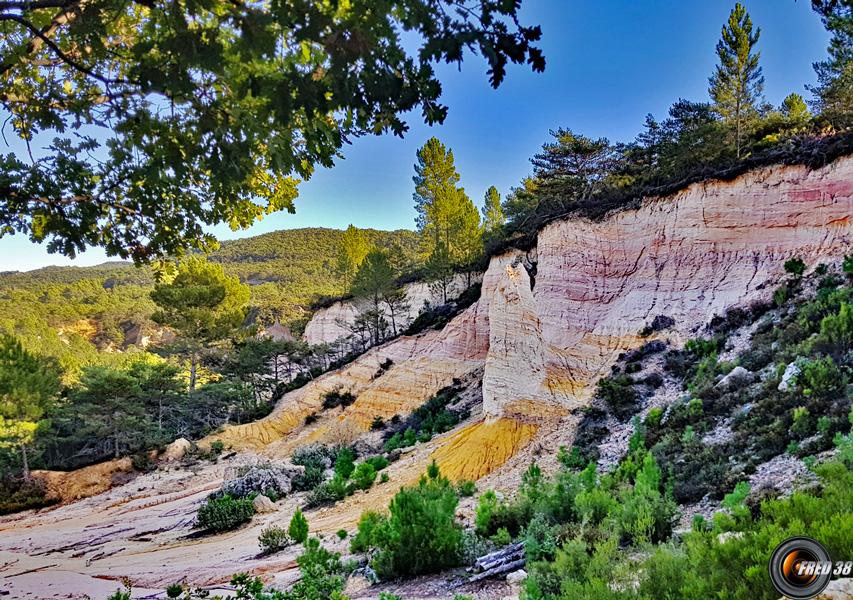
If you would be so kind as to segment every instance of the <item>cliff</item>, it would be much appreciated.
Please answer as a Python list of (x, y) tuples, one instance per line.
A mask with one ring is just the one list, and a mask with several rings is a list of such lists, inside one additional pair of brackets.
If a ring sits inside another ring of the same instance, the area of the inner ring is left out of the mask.
[[(693, 185), (668, 197), (644, 199), (636, 208), (611, 214), (598, 221), (574, 219), (554, 222), (540, 231), (536, 248), (528, 252), (512, 251), (493, 257), (483, 276), (481, 298), (440, 329), (397, 338), (369, 350), (351, 363), (285, 395), (270, 416), (253, 423), (227, 428), (216, 436), (240, 452), (188, 471), (171, 465), (93, 497), (45, 511), (0, 518), (2, 591), (38, 590), (41, 598), (86, 592), (101, 597), (118, 586), (117, 578), (128, 576), (147, 593), (188, 577), (191, 584), (222, 584), (236, 569), (262, 575), (280, 585), (293, 581), (295, 548), (270, 557), (257, 557), (257, 537), (263, 527), (280, 522), (305, 498), (291, 495), (279, 503), (280, 512), (257, 516), (244, 529), (187, 541), (198, 506), (227, 473), (249, 462), (287, 456), (295, 447), (315, 441), (336, 443), (370, 439), (372, 419), (406, 415), (443, 387), (456, 381), (482, 379), (482, 401), (457, 428), (410, 449), (384, 471), (391, 477), (330, 507), (307, 512), (313, 533), (352, 529), (363, 510), (384, 508), (398, 488), (416, 479), (434, 458), (452, 479), (480, 479), (479, 489), (515, 489), (518, 475), (535, 458), (544, 465), (562, 444), (571, 444), (578, 418), (575, 409), (588, 403), (595, 384), (621, 353), (649, 341), (638, 333), (659, 316), (670, 317), (672, 326), (651, 334), (678, 345), (727, 308), (769, 298), (782, 278), (782, 262), (796, 255), (812, 266), (853, 252), (853, 158), (848, 156), (816, 171), (796, 166), (765, 167), (728, 182), (710, 181)], [(358, 399), (347, 408), (322, 409), (324, 393), (337, 389), (351, 391)], [(81, 495), (99, 491), (98, 486), (70, 487), (78, 473), (52, 478), (51, 489)], [(336, 322), (332, 308), (316, 320), (322, 340), (328, 333), (318, 324)], [(347, 543), (328, 535), (334, 548), (342, 551)], [(459, 510), (470, 513), (473, 499), (465, 499)]]
[[(435, 441), (435, 454), (451, 477), (479, 478), (498, 467), (533, 437), (538, 427), (565, 416), (589, 399), (598, 378), (607, 372), (619, 354), (648, 340), (638, 333), (658, 315), (674, 319), (674, 326), (660, 334), (678, 343), (726, 308), (769, 296), (785, 260), (797, 255), (811, 265), (850, 252), (853, 241), (853, 158), (844, 158), (816, 171), (798, 165), (761, 168), (729, 182), (711, 181), (695, 184), (669, 197), (645, 199), (638, 208), (614, 213), (599, 221), (567, 220), (551, 223), (540, 232), (536, 249), (526, 253), (512, 251), (493, 258), (483, 277), (481, 299), (439, 331), (401, 337), (371, 350), (346, 367), (285, 396), (270, 417), (248, 425), (229, 428), (220, 437), (228, 443), (280, 454), (309, 441), (351, 441), (367, 431), (372, 418), (406, 414), (452, 380), (482, 367), (482, 419), (457, 431), (447, 445)], [(356, 402), (341, 413), (319, 415), (323, 394), (333, 389), (347, 389), (357, 396)], [(306, 415), (319, 413), (317, 422), (303, 427)], [(378, 365), (391, 358), (393, 367), (380, 374)]]

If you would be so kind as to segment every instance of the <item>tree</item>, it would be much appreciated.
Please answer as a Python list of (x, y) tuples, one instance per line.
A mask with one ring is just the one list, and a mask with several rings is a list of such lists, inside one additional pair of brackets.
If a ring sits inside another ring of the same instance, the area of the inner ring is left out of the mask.
[(727, 22), (722, 28), (721, 37), (716, 48), (719, 61), (714, 74), (709, 79), (709, 93), (714, 103), (715, 109), (725, 120), (735, 123), (737, 156), (740, 157), (743, 126), (746, 119), (756, 113), (756, 107), (761, 98), (764, 80), (759, 62), (760, 52), (752, 52), (760, 36), (760, 28), (753, 29), (753, 25), (750, 17), (743, 5), (737, 3), (731, 12)]
[(614, 149), (606, 138), (593, 139), (573, 132), (568, 129), (560, 128), (549, 133), (556, 141), (543, 144), (542, 150), (531, 159), (538, 184), (537, 193), (563, 205), (570, 204), (590, 198), (603, 183), (612, 170), (615, 158)]
[(139, 386), (141, 398), (147, 414), (154, 415), (156, 422), (159, 441), (166, 441), (171, 436), (164, 433), (164, 417), (168, 417), (166, 413), (174, 410), (174, 405), (181, 400), (184, 389), (184, 384), (178, 376), (179, 370), (176, 366), (162, 361), (139, 359), (129, 365), (128, 374), (135, 379)]
[(343, 277), (345, 287), (349, 288), (357, 272), (359, 267), (370, 249), (370, 244), (365, 233), (351, 224), (344, 231), (338, 251), (336, 269), (339, 275)]
[(456, 169), (452, 151), (436, 138), (432, 137), (417, 152), (414, 177), (415, 191), (413, 195), (418, 216), (416, 222), (421, 238), (422, 251), (426, 258), (426, 274), (439, 286), (443, 301), (447, 303), (447, 290), (455, 269), (469, 265), (472, 258), (481, 250), (482, 240), (478, 212), (464, 190), (457, 186), (461, 177)]
[(352, 288), (352, 292), (355, 296), (368, 299), (371, 306), (371, 314), (375, 324), (372, 330), (373, 334), (373, 343), (377, 344), (381, 341), (380, 320), (383, 316), (382, 305), (385, 299), (396, 290), (396, 275), (390, 264), (388, 252), (382, 249), (375, 248), (368, 252), (357, 273)]
[(141, 399), (141, 389), (137, 380), (129, 372), (110, 369), (105, 367), (90, 367), (84, 370), (79, 384), (70, 395), (75, 417), (79, 420), (80, 428), (75, 433), (77, 437), (108, 441), (114, 458), (142, 449), (149, 442), (149, 432), (154, 427)]
[(53, 358), (38, 356), (27, 351), (17, 339), (7, 334), (1, 334), (0, 339), (0, 447), (7, 445), (20, 447), (24, 477), (29, 477), (29, 466), (26, 446), (32, 442), (45, 414), (51, 409), (59, 393), (61, 373), (58, 364)]
[(497, 189), (493, 185), (485, 192), (484, 203), (482, 208), (483, 220), (483, 227), (486, 234), (493, 234), (503, 226), (506, 220), (501, 203), (501, 198)]
[(784, 99), (780, 108), (782, 113), (785, 118), (794, 123), (805, 123), (811, 116), (805, 101), (802, 96), (796, 93), (791, 93)]
[(209, 262), (203, 258), (192, 256), (182, 261), (178, 267), (176, 276), (171, 282), (157, 284), (150, 296), (160, 309), (151, 317), (157, 322), (173, 328), (179, 336), (184, 350), (190, 357), (190, 372), (189, 391), (195, 390), (199, 352), (204, 345), (218, 342), (233, 334), (244, 322), (250, 293), (248, 286), (241, 284), (238, 277), (225, 275), (221, 265)]
[(296, 512), (293, 515), (289, 524), (288, 531), (289, 537), (297, 543), (301, 543), (304, 544), (308, 538), (309, 526), (307, 521), (300, 509), (297, 508)]
[[(448, 109), (439, 102), (442, 89), (432, 64), (462, 61), (466, 48), (487, 58), (491, 86), (498, 87), (505, 77), (507, 63), (529, 63), (535, 72), (544, 70), (544, 57), (534, 43), (541, 38), (540, 28), (523, 26), (519, 20), (520, 2), (480, 2), (461, 11), (452, 0), (399, 0), (356, 7), (350, 3), (304, 0), (295, 3), (114, 1), (110, 0), (13, 0), (0, 3), (0, 101), (13, 120), (13, 129), (28, 149), (43, 139), (54, 141), (32, 162), (26, 152), (0, 156), (0, 233), (19, 232), (48, 245), (48, 250), (72, 256), (91, 245), (103, 246), (109, 254), (141, 262), (182, 253), (189, 248), (210, 249), (216, 242), (204, 227), (225, 222), (233, 228), (245, 228), (272, 211), (293, 210), (298, 179), (309, 179), (316, 165), (331, 167), (342, 145), (367, 132), (403, 134), (408, 128), (401, 115), (419, 107), (427, 124), (444, 122)], [(80, 138), (70, 132), (86, 131)]]
[(839, 0), (812, 0), (812, 7), (819, 14), (826, 29), (831, 33), (830, 44), (828, 48), (829, 58), (814, 65), (818, 78), (818, 85), (809, 89), (816, 94), (815, 106), (833, 127), (840, 129), (853, 124), (853, 6), (849, 1)]

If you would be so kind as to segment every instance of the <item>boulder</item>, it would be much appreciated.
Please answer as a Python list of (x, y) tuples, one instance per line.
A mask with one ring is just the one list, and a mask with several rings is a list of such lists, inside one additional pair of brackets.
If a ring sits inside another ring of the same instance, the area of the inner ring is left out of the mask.
[(794, 385), (796, 378), (802, 371), (795, 361), (787, 365), (777, 389), (780, 391), (786, 392), (790, 390)]
[(273, 502), (267, 496), (263, 495), (258, 495), (253, 501), (253, 505), (256, 513), (261, 514), (276, 512), (277, 508)]
[(527, 572), (523, 569), (519, 569), (512, 572), (507, 575), (506, 578), (507, 583), (514, 585), (520, 585), (527, 577)]
[(271, 492), (280, 497), (288, 495), (292, 490), (292, 481), (295, 477), (304, 472), (304, 469), (298, 466), (287, 464), (280, 465), (263, 465), (251, 467), (241, 475), (224, 483), (220, 491), (223, 494), (228, 494), (234, 497), (244, 497), (253, 492), (262, 494)]
[(716, 384), (716, 388), (722, 391), (730, 391), (742, 388), (753, 382), (754, 374), (742, 366), (737, 366), (731, 371)]
[(167, 462), (173, 462), (181, 459), (192, 449), (192, 443), (185, 438), (182, 437), (175, 440), (167, 446), (160, 457), (161, 460)]

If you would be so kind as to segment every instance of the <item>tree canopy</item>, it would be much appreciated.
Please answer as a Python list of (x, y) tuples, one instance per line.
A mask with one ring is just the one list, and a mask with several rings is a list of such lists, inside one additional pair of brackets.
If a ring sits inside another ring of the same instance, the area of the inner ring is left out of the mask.
[(498, 87), (505, 77), (507, 63), (529, 63), (534, 71), (544, 70), (544, 58), (536, 44), (541, 28), (524, 26), (519, 19), (520, 1), (481, 0), (462, 7), (449, 0), (238, 2), (220, 0), (167, 2), (96, 0), (14, 0), (0, 3), (0, 104), (10, 113), (14, 132), (29, 149), (44, 143), (44, 151), (0, 155), (0, 235), (19, 232), (57, 252), (72, 256), (89, 246), (102, 245), (109, 254), (142, 262), (216, 245), (205, 226), (221, 223), (243, 229), (272, 211), (292, 210), (298, 180), (310, 177), (316, 165), (331, 166), (341, 146), (359, 135), (389, 131), (401, 136), (408, 128), (401, 114), (419, 108), (426, 123), (442, 123), (448, 111), (440, 102), (442, 88), (433, 67), (438, 62), (461, 62), (467, 49), (486, 58), (491, 86)]

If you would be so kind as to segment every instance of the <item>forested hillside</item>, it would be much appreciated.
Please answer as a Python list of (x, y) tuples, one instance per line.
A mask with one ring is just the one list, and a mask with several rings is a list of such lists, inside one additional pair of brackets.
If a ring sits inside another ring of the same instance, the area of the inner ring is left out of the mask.
[[(119, 350), (133, 349), (145, 337), (156, 335), (156, 326), (150, 319), (155, 307), (149, 296), (155, 278), (150, 267), (138, 268), (129, 263), (112, 262), (93, 267), (49, 267), (28, 272), (9, 272), (0, 274), (0, 330), (16, 335), (29, 350), (58, 358), (65, 371), (73, 376), (83, 365), (95, 362), (113, 364), (124, 360)], [(320, 297), (338, 295), (345, 291), (344, 280), (336, 268), (335, 260), (343, 235), (342, 231), (323, 228), (310, 228), (274, 232), (255, 237), (224, 242), (210, 258), (251, 286), (251, 319), (267, 325), (277, 319), (297, 327), (306, 319), (308, 306)], [(363, 230), (369, 242), (388, 249), (399, 259), (404, 270), (414, 265), (417, 245), (416, 233), (404, 230), (389, 232)]]

